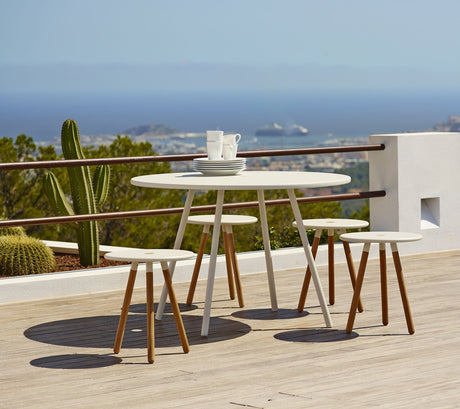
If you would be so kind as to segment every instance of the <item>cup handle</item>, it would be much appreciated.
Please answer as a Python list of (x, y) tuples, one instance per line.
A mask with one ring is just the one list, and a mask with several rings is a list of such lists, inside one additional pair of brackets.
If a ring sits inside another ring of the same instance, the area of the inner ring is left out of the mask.
[(241, 134), (235, 134), (235, 144), (239, 144), (237, 143), (239, 142), (241, 138)]

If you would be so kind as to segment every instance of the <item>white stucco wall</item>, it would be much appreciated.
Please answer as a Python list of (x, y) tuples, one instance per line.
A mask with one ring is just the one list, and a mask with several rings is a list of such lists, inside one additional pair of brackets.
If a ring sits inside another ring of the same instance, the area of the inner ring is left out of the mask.
[(400, 249), (406, 254), (423, 252), (460, 249), (460, 133), (422, 132), (424, 133), (410, 133), (375, 135), (370, 135), (370, 143), (383, 143), (386, 147), (384, 151), (369, 152), (370, 176), (370, 190), (386, 190), (386, 197), (370, 199), (371, 230), (391, 230), (421, 233), (424, 237), (423, 241), (404, 244)]

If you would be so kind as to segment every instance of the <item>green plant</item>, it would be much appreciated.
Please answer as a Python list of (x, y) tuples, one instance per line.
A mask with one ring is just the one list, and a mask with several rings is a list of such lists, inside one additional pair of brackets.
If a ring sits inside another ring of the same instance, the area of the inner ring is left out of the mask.
[[(96, 214), (96, 208), (104, 203), (108, 195), (110, 174), (110, 167), (106, 165), (97, 167), (92, 178), (89, 166), (76, 166), (67, 168), (70, 185), (73, 208), (69, 202), (56, 176), (51, 172), (45, 173), (43, 185), (45, 193), (57, 214), (63, 215), (86, 214)], [(77, 222), (77, 239), (81, 265), (86, 266), (99, 264), (99, 239), (97, 221)], [(61, 142), (63, 153), (65, 159), (85, 159), (82, 149), (77, 124), (72, 120), (67, 120), (63, 123), (61, 135)]]
[(0, 236), (26, 236), (26, 234), (25, 229), (21, 226), (14, 226), (12, 227), (0, 227)]
[(55, 266), (55, 259), (52, 250), (41, 241), (35, 238), (27, 236), (15, 235), (17, 236), (0, 236), (0, 274), (8, 276), (13, 276), (35, 274), (48, 273), (54, 270)]

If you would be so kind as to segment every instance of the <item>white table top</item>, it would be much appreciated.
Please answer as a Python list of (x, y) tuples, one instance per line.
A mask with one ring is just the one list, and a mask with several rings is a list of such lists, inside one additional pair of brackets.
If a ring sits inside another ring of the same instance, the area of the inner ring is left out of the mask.
[(301, 188), (327, 187), (345, 184), (351, 181), (350, 176), (340, 174), (320, 172), (269, 171), (244, 171), (239, 174), (228, 176), (206, 176), (198, 172), (182, 173), (168, 173), (138, 176), (131, 179), (131, 183), (136, 186), (156, 188), (191, 189), (202, 190), (259, 190)]

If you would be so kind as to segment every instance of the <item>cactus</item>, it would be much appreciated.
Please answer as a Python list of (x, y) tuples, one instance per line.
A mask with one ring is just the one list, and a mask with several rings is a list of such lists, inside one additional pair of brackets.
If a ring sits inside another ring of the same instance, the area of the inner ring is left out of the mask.
[(32, 274), (49, 273), (55, 269), (55, 259), (52, 250), (41, 241), (35, 238), (24, 235), (17, 235), (13, 236), (0, 236), (0, 274), (8, 276), (27, 275)]
[[(70, 183), (73, 208), (68, 202), (58, 180), (52, 172), (47, 172), (44, 176), (43, 184), (45, 193), (57, 214), (65, 215), (82, 214), (96, 214), (96, 208), (104, 203), (108, 194), (110, 174), (110, 167), (106, 165), (97, 166), (92, 179), (89, 166), (68, 167), (67, 171)], [(99, 241), (97, 221), (88, 222), (79, 222), (77, 228), (77, 240), (79, 249), (80, 261), (83, 266), (99, 265)], [(77, 124), (72, 120), (66, 120), (62, 125), (61, 142), (62, 148), (65, 159), (84, 159)]]
[(15, 226), (11, 227), (1, 227), (0, 230), (0, 236), (25, 236), (26, 234), (24, 227), (20, 226)]

